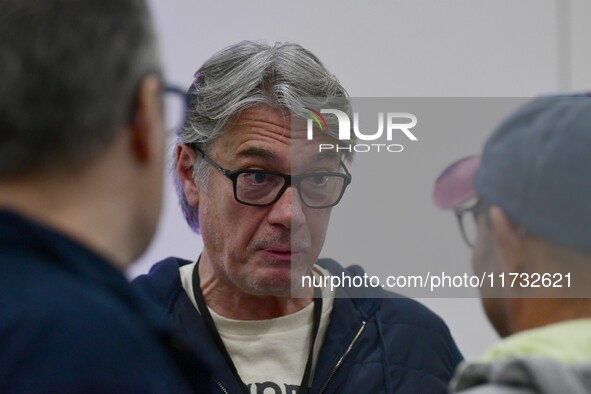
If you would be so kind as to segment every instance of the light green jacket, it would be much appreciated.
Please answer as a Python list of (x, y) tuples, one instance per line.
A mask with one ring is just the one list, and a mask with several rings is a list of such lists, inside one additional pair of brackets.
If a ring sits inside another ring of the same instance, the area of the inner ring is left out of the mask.
[(465, 362), (459, 368), (450, 386), (450, 391), (454, 393), (471, 394), (528, 394), (532, 393), (553, 394), (591, 394), (591, 319), (580, 319), (555, 324), (522, 332), (508, 337), (492, 347), (481, 359), (475, 362)]

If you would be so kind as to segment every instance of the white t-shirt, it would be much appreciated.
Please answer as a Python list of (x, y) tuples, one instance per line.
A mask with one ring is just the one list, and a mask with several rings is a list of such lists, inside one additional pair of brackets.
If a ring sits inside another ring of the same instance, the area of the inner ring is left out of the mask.
[[(313, 320), (314, 303), (311, 303), (302, 309), (289, 315), (267, 320), (237, 320), (225, 318), (209, 308), (210, 313), (227, 350), (242, 380), (249, 388), (251, 393), (296, 393), (302, 380), (310, 349)], [(314, 350), (312, 374), (327, 330), (334, 301), (334, 293), (327, 289), (322, 289), (323, 298), (321, 320)], [(180, 274), (183, 287), (194, 305), (197, 308), (192, 285), (192, 276), (195, 263), (180, 267)], [(318, 266), (314, 266), (313, 271), (315, 275), (326, 276), (330, 273)]]

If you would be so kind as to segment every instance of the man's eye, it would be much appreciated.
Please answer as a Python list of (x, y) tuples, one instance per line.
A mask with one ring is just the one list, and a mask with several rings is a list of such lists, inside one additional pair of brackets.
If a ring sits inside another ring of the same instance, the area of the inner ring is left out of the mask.
[(269, 181), (270, 180), (270, 176), (269, 174), (261, 173), (252, 173), (250, 174), (246, 174), (245, 176), (246, 180), (252, 184), (263, 184)]
[(313, 184), (316, 186), (321, 186), (327, 183), (328, 181), (328, 177), (324, 175), (315, 175), (310, 178), (312, 184)]

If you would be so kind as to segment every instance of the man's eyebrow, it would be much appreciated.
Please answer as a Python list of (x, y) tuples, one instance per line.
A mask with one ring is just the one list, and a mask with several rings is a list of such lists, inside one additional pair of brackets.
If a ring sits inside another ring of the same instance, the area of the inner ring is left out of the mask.
[(250, 147), (237, 153), (236, 156), (238, 158), (251, 158), (256, 157), (271, 160), (277, 160), (277, 156), (272, 152), (268, 150), (255, 147)]
[(315, 161), (334, 160), (339, 160), (340, 158), (340, 154), (334, 151), (323, 151), (325, 152), (320, 152), (314, 155), (315, 156), (311, 159)]
[[(279, 157), (274, 153), (268, 150), (255, 147), (250, 147), (237, 153), (236, 156), (238, 159), (249, 158), (259, 158), (268, 160), (273, 161), (279, 161)], [(326, 151), (317, 153), (310, 158), (310, 162), (335, 161), (340, 160), (340, 154), (336, 152), (332, 151)]]

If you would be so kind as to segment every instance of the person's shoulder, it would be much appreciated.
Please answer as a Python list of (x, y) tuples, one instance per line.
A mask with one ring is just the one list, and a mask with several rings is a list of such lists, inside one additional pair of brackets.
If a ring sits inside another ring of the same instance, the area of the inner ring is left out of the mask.
[(546, 393), (550, 394), (559, 393), (591, 393), (591, 362), (575, 363), (566, 363), (555, 358), (526, 354), (522, 354), (490, 361), (463, 362), (458, 369), (450, 386), (450, 392), (465, 394), (513, 394)]
[(132, 287), (137, 291), (141, 292), (145, 296), (154, 301), (159, 305), (169, 305), (184, 291), (183, 289), (179, 270), (181, 266), (191, 264), (191, 261), (173, 257), (169, 257), (154, 264), (148, 273), (137, 277), (131, 282)]
[[(379, 310), (383, 318), (386, 323), (393, 323), (411, 325), (427, 329), (448, 331), (447, 326), (439, 316), (421, 303), (417, 301), (393, 292), (388, 291), (380, 287), (373, 287), (369, 286), (365, 287), (347, 289), (347, 294), (353, 298), (359, 300), (356, 304), (361, 305), (362, 308)], [(319, 259), (318, 264), (333, 275), (341, 275), (363, 277), (365, 273), (364, 269), (358, 265), (343, 267), (333, 259)], [(368, 304), (372, 304), (372, 306), (365, 306)]]
[[(485, 384), (483, 385), (458, 392), (458, 394), (535, 394), (538, 393), (527, 388), (513, 387), (505, 387), (499, 386), (495, 384)], [(555, 394), (561, 394), (561, 392)]]
[(383, 292), (387, 295), (380, 299), (381, 304), (380, 309), (386, 322), (395, 322), (399, 324), (405, 324), (428, 330), (434, 330), (443, 333), (448, 334), (449, 330), (446, 324), (441, 317), (419, 301), (386, 291)]
[(156, 392), (171, 392), (167, 385), (173, 384), (183, 390), (176, 371), (172, 367), (172, 362), (147, 324), (119, 299), (120, 295), (115, 295), (93, 283), (81, 283), (58, 276), (27, 290), (30, 294), (20, 299), (3, 299), (16, 305), (2, 314), (6, 317), (0, 330), (0, 379), (9, 387), (30, 392), (42, 391), (93, 392), (101, 391), (116, 392), (133, 391)]
[[(395, 293), (387, 291), (380, 287), (367, 287), (350, 289), (340, 296), (351, 297), (353, 304), (364, 316), (372, 316), (381, 328), (387, 346), (399, 348), (401, 344), (417, 353), (423, 352), (431, 354), (438, 353), (445, 356), (449, 363), (448, 371), (450, 375), (454, 368), (463, 358), (445, 322), (439, 316), (424, 305), (417, 301)], [(362, 267), (356, 265), (344, 268), (338, 263), (331, 259), (321, 259), (318, 264), (334, 275), (364, 276), (365, 272)]]

